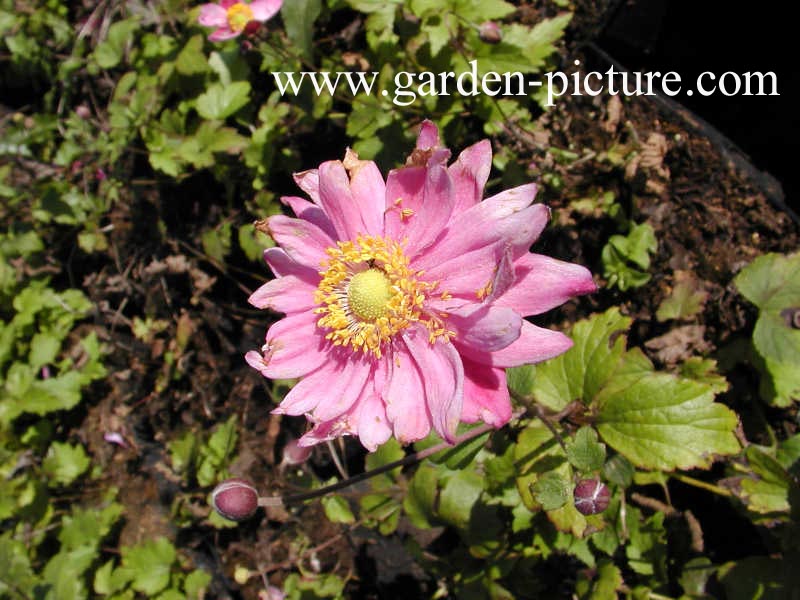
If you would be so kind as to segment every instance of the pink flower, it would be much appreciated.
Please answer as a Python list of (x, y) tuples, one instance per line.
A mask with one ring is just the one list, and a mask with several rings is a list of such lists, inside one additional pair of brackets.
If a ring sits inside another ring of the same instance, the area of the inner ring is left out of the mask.
[(483, 421), (499, 428), (512, 417), (504, 368), (546, 360), (565, 352), (573, 342), (562, 333), (537, 327), (523, 318), (554, 308), (575, 295), (596, 291), (590, 272), (584, 267), (528, 252), (549, 219), (549, 208), (533, 202), (537, 187), (530, 183), (481, 200), (491, 166), (491, 146), (487, 139), (464, 150), (454, 163), (448, 166), (449, 150), (440, 146), (437, 128), (426, 120), (406, 166), (391, 171), (385, 182), (374, 162), (360, 160), (349, 149), (343, 161), (327, 161), (317, 169), (294, 175), (296, 181), (313, 202), (297, 197), (281, 198), (299, 218), (275, 215), (266, 222), (278, 247), (265, 250), (265, 259), (276, 276), (250, 296), (251, 304), (287, 314), (269, 328), (262, 351), (248, 351), (246, 361), (268, 378), (302, 378), (273, 412), (290, 415), (305, 415), (314, 427), (298, 441), (305, 447), (346, 434), (356, 435), (371, 452), (393, 435), (403, 444), (422, 439), (433, 429), (441, 438), (452, 442), (458, 422)]
[(281, 7), (283, 0), (255, 0), (249, 3), (232, 0), (222, 0), (217, 4), (210, 3), (202, 5), (198, 20), (201, 25), (208, 27), (216, 27), (215, 31), (208, 36), (210, 41), (222, 41), (236, 37), (242, 33), (251, 21), (265, 22), (277, 13)]

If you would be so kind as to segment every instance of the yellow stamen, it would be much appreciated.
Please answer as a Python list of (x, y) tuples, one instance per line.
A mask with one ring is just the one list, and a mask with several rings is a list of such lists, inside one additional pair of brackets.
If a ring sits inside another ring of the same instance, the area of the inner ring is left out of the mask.
[(392, 240), (378, 237), (360, 236), (356, 241), (337, 242), (337, 246), (326, 249), (329, 258), (323, 265), (322, 276), (314, 300), (320, 305), (314, 311), (321, 316), (316, 325), (327, 331), (326, 336), (333, 344), (380, 357), (386, 344), (397, 334), (408, 328), (414, 323), (421, 323), (427, 328), (431, 345), (440, 339), (448, 339), (456, 334), (445, 328), (442, 318), (425, 310), (424, 303), (439, 284), (420, 280), (421, 272), (412, 270), (400, 244)]
[(244, 30), (248, 23), (254, 19), (253, 11), (249, 5), (242, 3), (237, 3), (227, 8), (227, 17), (229, 28), (235, 32), (240, 32)]

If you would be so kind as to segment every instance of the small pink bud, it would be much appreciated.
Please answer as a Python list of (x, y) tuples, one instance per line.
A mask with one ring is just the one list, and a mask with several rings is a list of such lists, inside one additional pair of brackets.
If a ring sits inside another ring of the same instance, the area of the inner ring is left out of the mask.
[(479, 26), (479, 36), (482, 41), (488, 44), (498, 44), (502, 39), (502, 32), (500, 27), (495, 21), (486, 21)]
[(264, 590), (259, 591), (258, 600), (284, 600), (286, 596), (282, 590), (274, 586), (270, 585)]
[(254, 35), (258, 32), (261, 27), (261, 21), (253, 20), (248, 22), (243, 31), (245, 36), (250, 37)]
[(100, 168), (97, 168), (95, 172), (95, 177), (97, 181), (104, 181), (107, 177), (107, 176), (104, 170)]
[(225, 481), (217, 486), (212, 492), (212, 504), (215, 510), (224, 518), (234, 521), (242, 521), (251, 517), (256, 511), (258, 507), (258, 494), (254, 486), (244, 479), (234, 478)]
[(310, 447), (301, 447), (296, 439), (292, 439), (284, 447), (283, 452), (282, 465), (287, 466), (296, 466), (305, 463), (310, 456), (313, 449)]
[(41, 369), (40, 374), (42, 379), (49, 379), (51, 376), (51, 371), (49, 366), (48, 365), (44, 365)]
[(79, 160), (76, 160), (71, 163), (70, 170), (73, 175), (77, 174), (82, 170), (83, 166), (83, 162)]
[(82, 119), (87, 119), (91, 116), (91, 112), (89, 108), (85, 105), (81, 104), (75, 108), (75, 112), (78, 117)]
[(608, 507), (610, 499), (610, 492), (607, 486), (601, 481), (594, 479), (587, 479), (579, 481), (574, 490), (574, 505), (579, 512), (584, 515), (591, 515), (601, 513)]
[(124, 438), (120, 433), (116, 432), (106, 432), (103, 437), (106, 442), (115, 444), (126, 449), (128, 445)]

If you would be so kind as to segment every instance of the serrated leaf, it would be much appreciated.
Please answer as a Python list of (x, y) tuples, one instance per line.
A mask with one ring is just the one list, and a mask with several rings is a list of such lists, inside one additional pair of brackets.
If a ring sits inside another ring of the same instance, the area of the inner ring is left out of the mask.
[(122, 60), (126, 46), (131, 41), (133, 33), (138, 29), (139, 25), (137, 21), (133, 19), (128, 19), (113, 23), (109, 28), (106, 39), (97, 46), (94, 52), (94, 57), (100, 67), (104, 69), (109, 69), (118, 65)]
[(249, 95), (251, 88), (250, 83), (246, 81), (238, 81), (225, 85), (218, 83), (210, 85), (206, 91), (197, 98), (195, 105), (198, 113), (203, 119), (222, 120), (232, 115), (249, 102)]
[(590, 427), (586, 426), (579, 429), (574, 438), (567, 445), (566, 455), (573, 467), (582, 472), (586, 472), (599, 470), (603, 465), (605, 461), (606, 451), (605, 444), (599, 443), (596, 431)]
[(69, 485), (89, 468), (90, 461), (82, 445), (78, 444), (74, 446), (66, 443), (54, 442), (50, 447), (42, 465), (44, 471), (53, 482), (63, 485)]
[(176, 59), (175, 66), (177, 72), (183, 75), (195, 75), (203, 73), (209, 70), (209, 65), (203, 50), (204, 41), (203, 36), (198, 34), (190, 38), (179, 53)]
[(753, 344), (764, 362), (767, 371), (761, 385), (761, 393), (765, 400), (779, 406), (787, 406), (800, 398), (800, 331), (794, 323), (800, 310), (800, 252), (792, 255), (767, 254), (758, 258), (740, 272), (734, 280), (737, 290), (759, 308), (759, 316), (753, 334)]
[(163, 590), (168, 586), (170, 579), (170, 572), (177, 555), (174, 546), (164, 537), (149, 541), (134, 547), (126, 547), (122, 549), (123, 557), (122, 561), (123, 567), (131, 573), (131, 586), (137, 591), (150, 595), (154, 595)]
[(531, 487), (531, 491), (535, 499), (541, 506), (543, 510), (548, 511), (554, 510), (560, 508), (565, 505), (570, 496), (569, 492), (570, 482), (565, 480), (556, 472), (551, 471), (541, 474)]
[(631, 319), (622, 315), (615, 306), (602, 314), (576, 323), (570, 335), (574, 343), (573, 347), (567, 352), (547, 362), (536, 367), (532, 388), (525, 393), (531, 393), (536, 402), (545, 406), (556, 412), (562, 409), (573, 400), (581, 400), (585, 403), (591, 402), (600, 390), (611, 378), (618, 369), (625, 353), (626, 340), (623, 334), (630, 327)]
[(601, 259), (604, 266), (604, 275), (609, 281), (610, 286), (616, 285), (623, 291), (644, 285), (650, 278), (648, 271), (650, 267), (650, 254), (655, 253), (658, 246), (653, 228), (647, 223), (632, 224), (629, 232), (626, 236), (618, 235), (611, 236), (601, 252)]
[(710, 387), (697, 382), (678, 378), (667, 374), (652, 373), (628, 386), (608, 393), (601, 392), (597, 399), (597, 429), (605, 441), (637, 466), (668, 471), (710, 466), (717, 456), (738, 453), (740, 446), (733, 432), (738, 423), (737, 415), (724, 406), (713, 402), (714, 394)]

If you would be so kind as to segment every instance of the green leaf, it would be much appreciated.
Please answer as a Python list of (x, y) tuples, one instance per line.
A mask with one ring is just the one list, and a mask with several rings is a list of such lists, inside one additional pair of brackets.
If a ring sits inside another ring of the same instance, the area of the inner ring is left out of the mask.
[(211, 575), (205, 571), (197, 569), (188, 574), (184, 583), (185, 597), (189, 600), (202, 600), (205, 596), (205, 590), (211, 582)]
[(604, 441), (636, 465), (646, 468), (668, 470), (709, 466), (716, 456), (739, 452), (739, 444), (733, 432), (738, 422), (736, 415), (724, 406), (713, 402), (718, 386), (655, 371), (649, 360), (637, 349), (627, 351), (624, 331), (630, 326), (630, 319), (622, 316), (615, 307), (605, 313), (577, 323), (571, 333), (575, 345), (564, 354), (537, 367), (532, 393), (536, 401), (557, 411), (576, 399), (586, 403), (596, 415), (597, 429)]
[(472, 509), (478, 500), (483, 490), (482, 477), (472, 470), (462, 470), (454, 473), (444, 484), (439, 497), (438, 516), (447, 523), (463, 531), (468, 528)]
[(409, 483), (407, 492), (404, 499), (403, 508), (413, 525), (421, 529), (427, 529), (432, 527), (436, 516), (435, 507), (438, 500), (438, 492), (439, 472), (438, 468), (427, 461), (420, 465)]
[(82, 575), (90, 567), (96, 556), (98, 550), (91, 546), (80, 546), (71, 550), (63, 550), (51, 558), (46, 565), (42, 574), (42, 579), (53, 587), (51, 588), (57, 591), (57, 598), (67, 600), (81, 600), (87, 597)]
[(123, 510), (122, 504), (112, 503), (101, 510), (95, 509), (85, 509), (75, 508), (72, 514), (64, 516), (58, 536), (62, 549), (73, 549), (83, 546), (98, 548), (101, 541), (110, 531), (114, 523), (122, 516)]
[(153, 595), (163, 590), (168, 586), (170, 579), (170, 573), (177, 556), (174, 546), (166, 539), (162, 537), (155, 540), (151, 540), (134, 547), (124, 547), (122, 551), (123, 557), (122, 562), (123, 568), (131, 574), (131, 584), (133, 589), (148, 595)]
[(327, 518), (334, 523), (339, 523), (350, 524), (355, 522), (355, 518), (346, 499), (338, 495), (330, 495), (322, 497), (321, 502)]
[(116, 66), (121, 62), (128, 43), (132, 41), (132, 35), (139, 27), (139, 23), (134, 19), (128, 19), (113, 23), (110, 27), (105, 41), (101, 42), (96, 48), (94, 52), (94, 57), (100, 67), (104, 69), (110, 69)]
[(714, 394), (710, 387), (695, 381), (679, 379), (671, 375), (654, 373), (624, 388), (600, 394), (597, 399), (598, 412), (597, 427), (603, 439), (637, 466), (652, 469), (667, 470), (709, 467), (717, 456), (737, 453), (740, 446), (733, 432), (738, 423), (737, 415), (724, 406), (713, 402)]
[(568, 443), (566, 455), (571, 464), (579, 471), (584, 472), (595, 471), (601, 469), (605, 461), (606, 453), (606, 449), (605, 444), (599, 443), (596, 431), (590, 427), (584, 426), (578, 430), (573, 440)]
[(545, 406), (556, 412), (561, 410), (573, 400), (581, 400), (586, 403), (591, 402), (598, 393), (620, 367), (622, 357), (625, 353), (626, 340), (623, 334), (630, 326), (631, 319), (622, 315), (615, 306), (606, 312), (575, 324), (571, 333), (574, 345), (568, 352), (536, 367), (532, 387), (524, 393), (532, 395), (536, 402)]
[(544, 511), (551, 511), (560, 508), (565, 505), (570, 497), (569, 489), (571, 484), (556, 472), (552, 471), (543, 474), (537, 478), (531, 489), (533, 495)]
[(222, 120), (232, 115), (244, 106), (248, 104), (251, 87), (248, 81), (238, 81), (225, 85), (216, 83), (209, 86), (207, 90), (196, 99), (196, 110), (203, 119)]
[(767, 254), (758, 258), (740, 272), (734, 280), (734, 284), (742, 294), (759, 308), (759, 315), (753, 334), (753, 344), (763, 360), (766, 371), (761, 387), (761, 393), (766, 401), (782, 407), (788, 406), (794, 401), (800, 399), (800, 331), (794, 323), (800, 319), (797, 315), (800, 310), (800, 252), (792, 255)]
[(650, 267), (650, 254), (655, 253), (658, 246), (653, 228), (648, 223), (632, 224), (627, 236), (613, 235), (603, 249), (600, 256), (604, 266), (604, 275), (609, 281), (610, 286), (616, 285), (623, 291), (644, 285), (650, 278), (648, 271)]
[(63, 485), (69, 485), (89, 468), (90, 461), (82, 445), (78, 444), (74, 446), (66, 443), (53, 442), (42, 464), (43, 470), (52, 482)]
[(208, 62), (203, 51), (203, 47), (204, 41), (203, 36), (198, 34), (190, 38), (186, 43), (176, 58), (175, 67), (178, 73), (185, 75), (195, 75), (207, 72), (209, 68)]
[(683, 280), (676, 284), (670, 295), (662, 301), (656, 313), (656, 318), (661, 322), (673, 319), (687, 319), (692, 317), (701, 311), (708, 296), (706, 291), (698, 289), (696, 280)]
[(790, 476), (777, 460), (766, 454), (754, 446), (749, 446), (745, 453), (752, 475), (734, 479), (731, 487), (736, 495), (744, 502), (748, 509), (759, 514), (788, 513), (790, 509), (789, 496), (792, 480)]
[(311, 56), (314, 23), (321, 12), (322, 5), (321, 0), (294, 0), (290, 2), (284, 2), (281, 8), (281, 15), (288, 37), (302, 52), (305, 57)]

